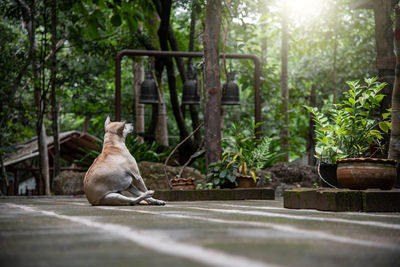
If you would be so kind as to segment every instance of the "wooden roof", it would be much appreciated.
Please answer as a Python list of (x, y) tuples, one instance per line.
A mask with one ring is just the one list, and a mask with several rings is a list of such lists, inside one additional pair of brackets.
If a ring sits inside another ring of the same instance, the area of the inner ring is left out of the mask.
[[(88, 153), (84, 150), (101, 150), (101, 140), (87, 133), (83, 133), (78, 131), (71, 131), (67, 132), (60, 133), (60, 157), (72, 163), (85, 157)], [(37, 137), (35, 137), (23, 143), (14, 144), (13, 147), (15, 151), (6, 155), (5, 154), (4, 163), (6, 167), (16, 164), (25, 160), (33, 158), (39, 155)], [(49, 155), (49, 161), (54, 153), (54, 144), (52, 136), (48, 136), (47, 140)]]

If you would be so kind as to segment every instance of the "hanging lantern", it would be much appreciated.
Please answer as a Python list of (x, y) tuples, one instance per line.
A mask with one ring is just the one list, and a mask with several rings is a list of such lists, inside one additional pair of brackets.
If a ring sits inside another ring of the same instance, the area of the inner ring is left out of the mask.
[(198, 89), (196, 77), (196, 73), (193, 68), (193, 66), (189, 66), (187, 74), (187, 78), (183, 86), (182, 99), (182, 104), (189, 105), (199, 105), (200, 103), (200, 97), (198, 94)]
[(222, 90), (222, 95), (221, 104), (224, 105), (240, 105), (239, 90), (239, 89), (238, 85), (234, 82), (235, 77), (235, 73), (236, 72), (232, 71), (228, 73), (227, 78), (227, 83), (224, 84)]
[(156, 84), (153, 78), (151, 62), (148, 63), (148, 68), (145, 72), (145, 79), (142, 83), (140, 88), (140, 92), (139, 103), (144, 104), (157, 104), (159, 103), (158, 92)]

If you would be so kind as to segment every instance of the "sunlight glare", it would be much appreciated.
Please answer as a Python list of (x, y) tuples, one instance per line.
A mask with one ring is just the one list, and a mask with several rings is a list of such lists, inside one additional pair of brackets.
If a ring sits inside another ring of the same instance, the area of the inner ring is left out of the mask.
[(322, 11), (323, 1), (327, 1), (325, 0), (286, 0), (287, 7), (291, 15), (304, 19), (307, 19), (314, 18), (320, 15), (321, 11)]

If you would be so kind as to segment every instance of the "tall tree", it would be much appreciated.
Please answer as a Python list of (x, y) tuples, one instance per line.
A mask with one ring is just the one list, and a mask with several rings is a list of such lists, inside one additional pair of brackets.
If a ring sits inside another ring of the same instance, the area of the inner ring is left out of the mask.
[[(381, 103), (380, 109), (381, 113), (385, 113), (390, 106), (391, 106), (392, 94), (395, 76), (395, 62), (393, 32), (393, 25), (391, 17), (392, 11), (392, 0), (375, 0), (371, 2), (374, 11), (375, 25), (375, 30), (376, 52), (377, 52), (376, 59), (376, 65), (378, 70), (379, 80), (388, 84), (382, 91), (385, 96)], [(385, 135), (383, 141), (387, 149), (390, 145), (390, 135)]]
[(282, 158), (283, 161), (288, 162), (289, 160), (289, 99), (288, 76), (288, 26), (287, 1), (283, 1), (283, 5), (281, 21), (282, 40), (281, 55), (281, 97), (282, 101), (281, 108), (281, 114), (283, 118), (281, 125), (280, 134), (280, 138)]
[(332, 4), (334, 5), (333, 10), (333, 24), (334, 22), (333, 29), (333, 39), (334, 37), (333, 44), (333, 72), (332, 76), (333, 84), (333, 103), (336, 104), (337, 94), (337, 60), (338, 40), (338, 30), (339, 32), (338, 25), (338, 12), (337, 1)]
[[(157, 108), (158, 113), (157, 122), (155, 130), (155, 138), (158, 143), (165, 147), (169, 147), (168, 136), (167, 124), (166, 115), (166, 110), (165, 95), (163, 86), (162, 81), (162, 75), (165, 63), (164, 59), (156, 58), (155, 66), (157, 83), (158, 85), (159, 98), (158, 109)], [(171, 4), (171, 0), (165, 1), (161, 1), (155, 0), (154, 4), (164, 12), (159, 13), (160, 21), (158, 32), (160, 44), (162, 50), (168, 50), (168, 33)]]
[(206, 14), (205, 29), (203, 38), (203, 42), (205, 63), (205, 84), (206, 104), (204, 122), (204, 142), (206, 154), (206, 166), (213, 162), (220, 160), (221, 154), (221, 90), (220, 77), (219, 54), (220, 26), (221, 28), (221, 1), (217, 0), (208, 0), (206, 6)]
[(392, 127), (390, 141), (389, 154), (389, 158), (398, 160), (400, 163), (400, 1), (395, 7), (395, 25), (394, 38), (395, 42), (394, 42), (396, 54), (396, 59), (395, 78), (394, 87), (392, 95)]
[(52, 118), (53, 140), (54, 149), (53, 168), (54, 166), (53, 173), (53, 180), (60, 172), (60, 157), (59, 134), (59, 110), (57, 100), (56, 86), (57, 62), (56, 54), (57, 46), (57, 0), (52, 0), (51, 3), (51, 48), (52, 52), (51, 61), (51, 98)]
[[(189, 40), (188, 51), (194, 51), (195, 43), (195, 30), (197, 15), (196, 17), (196, 12), (198, 4), (198, 0), (192, 0), (191, 7), (190, 23)], [(189, 105), (190, 114), (192, 121), (192, 127), (194, 131), (200, 124), (199, 116), (197, 108), (195, 105)], [(199, 146), (201, 142), (202, 136), (201, 138), (201, 133), (202, 132), (198, 131), (194, 134), (196, 145)], [(192, 63), (190, 57), (188, 61), (187, 68), (189, 69)], [(184, 80), (183, 83), (185, 82)]]
[[(189, 134), (183, 115), (180, 108), (176, 85), (176, 80), (173, 62), (171, 58), (167, 57), (157, 61), (156, 66), (160, 72), (165, 65), (167, 72), (168, 83), (170, 98), (174, 116), (178, 127), (181, 140), (185, 139)], [(153, 0), (154, 3), (161, 20), (159, 28), (157, 32), (159, 39), (161, 50), (166, 51), (170, 50), (169, 49), (168, 41), (174, 51), (178, 49), (177, 44), (170, 25), (170, 18), (172, 3), (170, 0), (163, 1), (157, 0)], [(180, 150), (180, 157), (185, 162), (192, 154), (196, 152), (197, 147), (193, 140), (194, 139), (188, 139), (182, 146)], [(184, 72), (183, 64), (177, 64), (182, 75)]]
[(163, 86), (162, 75), (162, 69), (157, 78), (158, 82), (157, 84), (159, 97), (158, 110), (158, 119), (156, 127), (155, 136), (157, 142), (164, 147), (168, 147), (169, 145), (168, 135), (167, 120), (167, 116), (165, 98), (165, 91)]
[(37, 54), (38, 54), (38, 46), (36, 40), (36, 4), (35, 0), (32, 0), (29, 5), (23, 0), (17, 0), (20, 7), (22, 15), (29, 39), (29, 52), (32, 68), (33, 77), (34, 97), (37, 113), (37, 118), (36, 129), (38, 141), (39, 155), (39, 167), (40, 171), (39, 190), (42, 194), (44, 186), (44, 194), (49, 195), (51, 194), (50, 189), (50, 181), (49, 166), (47, 144), (47, 138), (45, 126), (43, 122), (46, 98), (46, 92), (44, 89), (44, 84), (40, 80), (40, 66)]
[[(145, 131), (144, 108), (144, 104), (140, 104), (139, 102), (140, 90), (140, 86), (143, 80), (143, 73), (142, 62), (140, 61), (133, 61), (132, 63), (132, 67), (134, 78), (134, 85), (133, 83), (134, 91), (134, 112), (135, 130), (139, 135), (143, 135)], [(144, 142), (143, 137), (139, 136), (139, 141)]]

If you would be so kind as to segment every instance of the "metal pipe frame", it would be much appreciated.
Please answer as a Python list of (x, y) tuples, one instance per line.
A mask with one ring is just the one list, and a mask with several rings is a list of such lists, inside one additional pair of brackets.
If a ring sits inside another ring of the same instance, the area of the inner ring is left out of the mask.
[[(115, 120), (120, 122), (121, 118), (121, 61), (124, 56), (129, 56), (133, 57), (138, 56), (161, 57), (176, 57), (199, 58), (203, 57), (203, 52), (187, 52), (169, 51), (147, 50), (128, 50), (123, 50), (117, 53), (115, 60)], [(255, 107), (254, 116), (256, 125), (261, 122), (260, 89), (260, 71), (261, 65), (260, 61), (258, 57), (252, 54), (246, 54), (226, 53), (225, 58), (242, 59), (248, 59), (253, 61), (255, 67), (254, 72), (254, 101)], [(258, 139), (261, 137), (261, 128), (259, 125), (255, 130), (255, 134)], [(220, 54), (219, 57), (224, 58), (223, 54)]]

